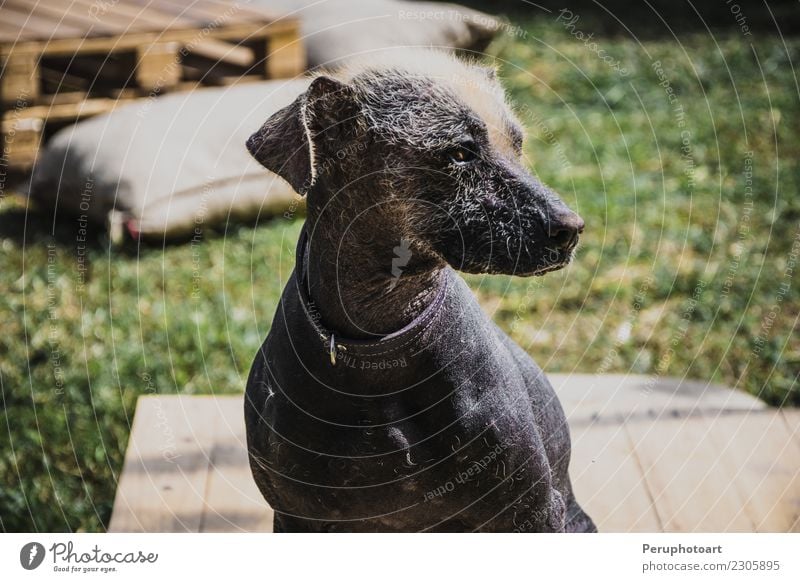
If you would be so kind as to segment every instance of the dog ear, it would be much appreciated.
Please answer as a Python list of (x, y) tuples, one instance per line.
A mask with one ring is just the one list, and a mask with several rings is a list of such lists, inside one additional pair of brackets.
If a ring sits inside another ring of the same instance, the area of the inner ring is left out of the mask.
[(315, 182), (317, 175), (317, 155), (315, 141), (321, 133), (336, 123), (347, 108), (342, 106), (351, 96), (351, 91), (347, 85), (328, 77), (321, 76), (315, 78), (307, 90), (292, 103), (272, 115), (257, 132), (251, 135), (246, 144), (251, 155), (263, 166), (283, 178), (301, 195), (307, 194)]

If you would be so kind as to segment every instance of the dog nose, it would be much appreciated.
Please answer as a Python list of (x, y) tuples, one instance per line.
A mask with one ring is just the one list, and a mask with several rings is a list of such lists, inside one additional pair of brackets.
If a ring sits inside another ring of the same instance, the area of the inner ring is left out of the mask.
[(551, 241), (560, 248), (567, 248), (573, 245), (577, 240), (579, 234), (583, 231), (585, 224), (582, 218), (578, 214), (568, 211), (550, 218), (548, 226), (548, 235)]

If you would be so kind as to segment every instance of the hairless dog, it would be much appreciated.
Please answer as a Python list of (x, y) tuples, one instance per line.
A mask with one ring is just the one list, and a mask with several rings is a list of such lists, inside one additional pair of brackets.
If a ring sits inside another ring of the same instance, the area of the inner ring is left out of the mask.
[(437, 52), (405, 52), (406, 58), (357, 63), (331, 74), (318, 75), (293, 103), (274, 114), (247, 142), (252, 156), (307, 197), (307, 218), (297, 246), (295, 269), (287, 283), (268, 335), (253, 363), (246, 391), (245, 415), (250, 463), (258, 487), (275, 512), (274, 531), (488, 531), (595, 532), (594, 523), (576, 502), (569, 479), (570, 437), (563, 410), (547, 378), (529, 356), (482, 312), (474, 296), (457, 272), (534, 276), (560, 268), (570, 262), (584, 224), (554, 193), (526, 171), (521, 162), (523, 134), (493, 70)]

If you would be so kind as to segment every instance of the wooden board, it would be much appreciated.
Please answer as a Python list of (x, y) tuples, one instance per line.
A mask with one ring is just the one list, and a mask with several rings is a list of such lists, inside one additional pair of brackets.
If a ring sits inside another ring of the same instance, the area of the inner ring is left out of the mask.
[(572, 439), (573, 448), (570, 471), (576, 497), (582, 506), (592, 518), (601, 532), (647, 532), (660, 531), (662, 527), (645, 480), (627, 433), (621, 425), (591, 425), (579, 427), (573, 430)]
[[(697, 414), (684, 418), (676, 417), (668, 406), (659, 417), (651, 420), (633, 415), (628, 422), (586, 422), (580, 418), (571, 425), (573, 452), (570, 470), (577, 498), (603, 532), (654, 531), (800, 531), (800, 410), (749, 409), (740, 402), (719, 414)], [(110, 531), (271, 531), (272, 513), (253, 483), (247, 458), (241, 395), (237, 396), (148, 396), (140, 398), (113, 510)]]
[(713, 414), (723, 411), (741, 411), (762, 410), (767, 407), (764, 403), (753, 396), (744, 392), (731, 390), (725, 386), (679, 378), (626, 374), (595, 375), (591, 374), (548, 374), (549, 378), (559, 398), (571, 424), (597, 421), (619, 423), (630, 420), (657, 419), (663, 416), (687, 416), (701, 414)]
[[(800, 410), (795, 410), (787, 409), (781, 411), (788, 430), (789, 434), (793, 436), (793, 441), (800, 449)], [(791, 531), (796, 532), (800, 532), (800, 518), (798, 518), (792, 526)]]
[(230, 531), (271, 532), (273, 512), (255, 485), (248, 462), (245, 431), (243, 420), (243, 404), (241, 398), (216, 398), (215, 403), (219, 417), (214, 445), (212, 450), (210, 471), (206, 494), (204, 511), (200, 531), (205, 532), (226, 532)]
[(272, 512), (255, 486), (248, 463), (244, 430), (242, 398), (237, 397), (162, 397), (144, 396), (138, 402), (123, 472), (118, 487), (109, 531), (122, 532), (160, 531), (165, 532), (214, 532), (237, 531), (270, 532), (272, 528)]
[(714, 429), (711, 436), (721, 454), (722, 462), (726, 464), (726, 470), (744, 502), (743, 510), (754, 524), (757, 531), (768, 532), (781, 532), (796, 531), (800, 518), (800, 449), (794, 441), (780, 412), (773, 412), (768, 414), (758, 414), (727, 416), (714, 419)]
[(116, 0), (106, 3), (80, 0), (61, 3), (33, 2), (26, 0), (3, 0), (2, 11), (13, 25), (0, 28), (0, 45), (6, 46), (3, 50), (13, 50), (42, 52), (42, 42), (47, 43), (44, 52), (109, 48), (108, 40), (118, 36), (126, 46), (139, 35), (148, 35), (147, 40), (176, 40), (176, 35), (185, 40), (187, 33), (195, 36), (202, 31), (204, 36), (211, 36), (220, 29), (236, 30), (235, 36), (240, 36), (242, 31), (256, 32), (259, 28), (269, 24), (275, 32), (290, 30), (296, 27), (296, 20), (282, 17), (271, 12), (239, 3), (193, 1), (189, 3), (173, 2), (166, 0)]
[(733, 481), (734, 476), (720, 458), (720, 452), (710, 434), (716, 429), (713, 420), (706, 417), (693, 417), (679, 420), (663, 419), (653, 422), (633, 422), (625, 425), (642, 468), (647, 484), (667, 532), (723, 532), (754, 531), (754, 523), (743, 510), (744, 502)]
[(800, 448), (800, 410), (783, 410), (782, 412), (783, 418), (786, 424), (788, 432), (792, 436), (795, 443)]
[(213, 448), (219, 415), (212, 399), (192, 397), (144, 396), (138, 402), (122, 475), (117, 489), (109, 532), (199, 532), (205, 504), (206, 490), (210, 469), (210, 458)]

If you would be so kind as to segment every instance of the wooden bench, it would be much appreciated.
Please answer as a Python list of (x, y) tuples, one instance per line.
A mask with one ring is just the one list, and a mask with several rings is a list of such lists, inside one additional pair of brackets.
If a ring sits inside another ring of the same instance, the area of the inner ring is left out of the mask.
[[(574, 442), (571, 472), (578, 498), (604, 532), (644, 531), (695, 532), (749, 531), (770, 532), (800, 531), (800, 410), (776, 410), (743, 393), (704, 383), (637, 376), (572, 375), (550, 375), (568, 416)], [(243, 396), (143, 396), (139, 400), (109, 530), (120, 532), (177, 532), (270, 531), (272, 514), (253, 482), (248, 465), (243, 420)]]
[(156, 95), (173, 90), (251, 80), (292, 77), (302, 73), (306, 63), (297, 19), (280, 17), (242, 2), (219, 0), (193, 0), (189, 3), (172, 0), (4, 0), (0, 22), (0, 99), (4, 153), (3, 165), (22, 170), (33, 164), (44, 135), (77, 119), (109, 111), (121, 101)]

